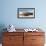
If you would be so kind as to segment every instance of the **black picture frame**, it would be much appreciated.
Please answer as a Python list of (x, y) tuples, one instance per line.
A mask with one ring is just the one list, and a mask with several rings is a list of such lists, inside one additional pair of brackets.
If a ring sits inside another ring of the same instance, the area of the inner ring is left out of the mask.
[(17, 18), (21, 18), (19, 19), (23, 18), (21, 19), (25, 18), (29, 18), (31, 19), (35, 18), (35, 8), (17, 8)]

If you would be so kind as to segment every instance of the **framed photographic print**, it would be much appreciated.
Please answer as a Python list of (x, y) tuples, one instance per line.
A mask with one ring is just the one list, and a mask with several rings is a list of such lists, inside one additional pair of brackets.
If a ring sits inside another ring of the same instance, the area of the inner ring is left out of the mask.
[(17, 17), (20, 18), (35, 18), (35, 8), (18, 8), (17, 11)]

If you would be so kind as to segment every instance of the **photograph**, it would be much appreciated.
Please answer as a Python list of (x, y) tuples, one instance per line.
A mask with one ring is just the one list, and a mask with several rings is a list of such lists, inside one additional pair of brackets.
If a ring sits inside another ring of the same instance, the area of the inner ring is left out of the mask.
[(35, 18), (35, 8), (18, 8), (17, 11), (17, 17), (20, 18)]

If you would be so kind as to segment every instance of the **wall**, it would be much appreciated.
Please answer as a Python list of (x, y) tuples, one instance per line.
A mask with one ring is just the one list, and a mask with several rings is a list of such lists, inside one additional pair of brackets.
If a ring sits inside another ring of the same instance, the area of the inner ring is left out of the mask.
[[(46, 5), (46, 0), (0, 0), (0, 28), (1, 26), (0, 30), (0, 32), (3, 26), (3, 28), (9, 26), (7, 25), (12, 24), (17, 28), (28, 28), (31, 27), (29, 28), (34, 27), (32, 28), (37, 27), (42, 28), (46, 33), (46, 7), (45, 3)], [(17, 16), (17, 8), (35, 8), (35, 19), (18, 19)]]
[[(16, 0), (2, 0), (0, 1), (1, 3), (1, 11), (0, 20), (0, 24), (4, 24), (6, 26), (10, 24), (16, 25), (14, 26), (17, 28), (23, 28), (36, 27), (40, 27), (44, 29), (46, 28), (46, 24), (45, 26), (46, 22), (45, 19), (46, 21), (46, 6), (45, 8), (46, 1), (45, 0), (41, 1), (43, 0), (18, 0), (20, 1)], [(17, 8), (35, 8), (35, 19), (18, 19), (17, 16)]]

